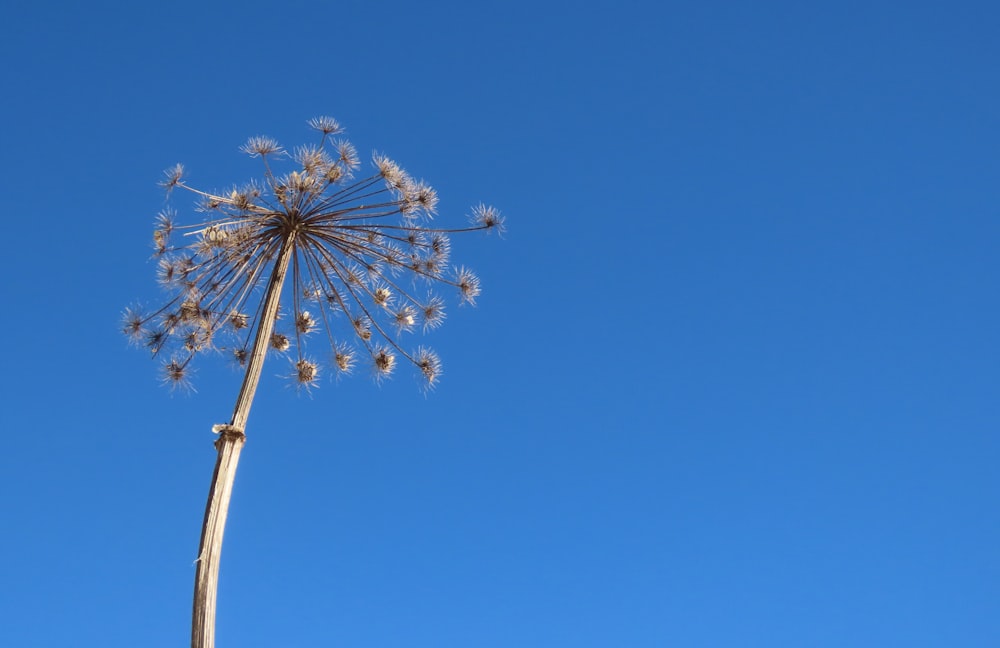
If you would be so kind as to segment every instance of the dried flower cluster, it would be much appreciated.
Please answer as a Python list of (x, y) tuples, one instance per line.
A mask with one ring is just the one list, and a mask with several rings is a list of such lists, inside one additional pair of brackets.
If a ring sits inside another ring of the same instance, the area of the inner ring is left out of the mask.
[[(479, 278), (464, 266), (451, 267), (449, 235), (456, 232), (504, 229), (499, 211), (482, 204), (472, 210), (470, 225), (458, 228), (430, 227), (439, 200), (433, 188), (407, 174), (399, 165), (379, 153), (373, 156), (374, 171), (358, 179), (359, 157), (353, 145), (337, 136), (343, 131), (333, 118), (321, 117), (308, 122), (320, 135), (318, 144), (299, 147), (289, 154), (271, 137), (252, 137), (241, 150), (263, 162), (263, 179), (214, 194), (187, 185), (181, 165), (168, 170), (163, 184), (168, 190), (179, 189), (195, 194), (204, 217), (198, 224), (180, 225), (171, 209), (159, 214), (153, 236), (159, 281), (173, 296), (164, 306), (150, 313), (134, 307), (125, 313), (124, 332), (134, 341), (164, 359), (164, 380), (174, 386), (187, 384), (191, 360), (202, 350), (222, 349), (243, 366), (263, 316), (263, 295), (270, 282), (284, 280), (284, 273), (273, 272), (277, 256), (290, 248), (288, 272), (292, 282), (283, 288), (281, 318), (269, 339), (271, 351), (290, 353), (292, 379), (301, 386), (315, 386), (324, 364), (340, 375), (365, 361), (380, 381), (393, 373), (401, 359), (413, 364), (429, 387), (442, 375), (438, 356), (423, 345), (409, 351), (402, 345), (405, 333), (439, 327), (445, 319), (445, 301), (434, 289), (444, 286), (457, 291), (462, 302), (473, 303), (480, 292)], [(307, 339), (322, 337), (327, 363), (307, 352)], [(292, 169), (281, 174), (275, 166), (291, 162)]]

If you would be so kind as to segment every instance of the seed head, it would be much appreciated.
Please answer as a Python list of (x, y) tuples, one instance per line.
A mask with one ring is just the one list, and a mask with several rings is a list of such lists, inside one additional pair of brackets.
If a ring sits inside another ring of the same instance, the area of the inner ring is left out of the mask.
[(293, 377), (300, 387), (308, 389), (316, 385), (318, 374), (318, 367), (316, 363), (303, 359), (299, 359), (295, 364), (295, 370)]
[(388, 378), (394, 370), (396, 363), (396, 358), (394, 354), (385, 347), (379, 347), (373, 357), (374, 361), (374, 369), (376, 373), (376, 379), (380, 381)]
[(370, 340), (372, 336), (372, 334), (369, 322), (366, 317), (358, 317), (353, 320), (353, 325), (356, 333), (359, 338), (366, 342)]
[(138, 345), (146, 336), (146, 324), (147, 320), (137, 308), (128, 308), (123, 315), (123, 321), (122, 330), (132, 344)]
[(336, 345), (334, 352), (334, 365), (339, 374), (347, 374), (352, 371), (355, 363), (355, 356), (353, 350), (349, 347), (345, 345)]
[(161, 181), (161, 185), (169, 192), (180, 183), (184, 170), (183, 166), (179, 163), (165, 171), (164, 170), (165, 180)]
[(163, 329), (153, 329), (155, 330), (148, 331), (145, 336), (145, 346), (150, 349), (150, 350), (155, 357), (162, 349), (169, 337), (167, 331)]
[(426, 387), (429, 389), (434, 387), (439, 379), (442, 372), (441, 363), (439, 358), (436, 353), (431, 350), (421, 346), (414, 355), (415, 363), (419, 368), (426, 383)]
[(435, 295), (431, 295), (421, 307), (421, 311), (423, 323), (423, 327), (425, 331), (439, 327), (443, 324), (445, 317), (445, 303), (443, 299)]
[(337, 168), (341, 168), (345, 173), (350, 173), (360, 165), (360, 158), (354, 146), (349, 142), (343, 140), (336, 143), (339, 164)]
[(165, 237), (169, 237), (172, 232), (173, 232), (176, 215), (173, 209), (168, 208), (159, 213), (156, 218), (156, 229), (161, 232)]
[(339, 123), (334, 118), (326, 116), (320, 116), (312, 119), (308, 121), (309, 126), (321, 132), (325, 135), (335, 134), (343, 131)]
[(496, 208), (481, 203), (474, 208), (471, 216), (471, 220), (474, 225), (489, 232), (495, 230), (501, 235), (505, 230), (504, 223), (504, 219), (500, 213)]
[(167, 250), (167, 238), (161, 230), (154, 230), (153, 235), (153, 245), (156, 255), (163, 255)]
[(168, 386), (173, 391), (179, 390), (186, 391), (192, 391), (193, 387), (190, 381), (189, 370), (187, 366), (187, 362), (176, 359), (171, 359), (163, 364), (163, 383)]
[(248, 357), (248, 351), (244, 348), (234, 348), (232, 351), (232, 359), (238, 367), (245, 367)]
[(238, 331), (239, 330), (247, 328), (248, 324), (248, 318), (246, 314), (234, 310), (229, 313), (228, 320), (233, 329)]
[(307, 334), (315, 330), (317, 325), (315, 320), (308, 311), (301, 311), (296, 317), (296, 329), (299, 334)]
[(380, 286), (374, 290), (372, 296), (374, 303), (384, 308), (388, 308), (392, 300), (392, 292), (386, 286)]
[(253, 157), (263, 157), (269, 155), (281, 155), (284, 151), (277, 141), (269, 137), (259, 136), (252, 137), (239, 149)]
[(430, 238), (427, 246), (431, 255), (441, 264), (445, 264), (450, 256), (450, 240), (445, 234), (439, 233), (434, 233)]
[(416, 323), (416, 310), (408, 304), (396, 310), (394, 317), (394, 324), (398, 332), (411, 331)]
[(476, 298), (481, 294), (479, 278), (468, 269), (463, 266), (458, 269), (456, 276), (456, 285), (460, 290), (461, 296), (464, 303), (474, 304)]
[[(480, 293), (479, 279), (464, 266), (450, 272), (451, 244), (448, 234), (478, 230), (503, 230), (503, 220), (496, 208), (480, 205), (472, 209), (471, 222), (467, 227), (429, 227), (440, 205), (437, 193), (427, 182), (415, 180), (401, 165), (380, 152), (372, 155), (373, 170), (361, 172), (358, 152), (349, 141), (333, 138), (344, 131), (335, 118), (319, 117), (308, 122), (320, 135), (317, 142), (294, 148), (289, 156), (273, 137), (252, 136), (239, 150), (262, 161), (261, 179), (216, 192), (193, 188), (185, 181), (184, 168), (179, 164), (167, 170), (162, 185), (168, 190), (181, 189), (194, 195), (201, 216), (184, 225), (169, 208), (157, 217), (153, 235), (159, 281), (170, 295), (165, 305), (148, 313), (129, 309), (121, 327), (128, 338), (154, 353), (170, 355), (164, 371), (171, 385), (186, 382), (194, 355), (221, 347), (240, 365), (245, 364), (256, 332), (262, 328), (263, 301), (279, 257), (289, 261), (287, 276), (293, 285), (282, 294), (291, 301), (294, 330), (288, 334), (273, 332), (268, 340), (272, 352), (292, 352), (295, 383), (312, 386), (321, 372), (318, 364), (305, 355), (305, 347), (322, 338), (331, 343), (333, 375), (348, 374), (361, 358), (370, 358), (379, 381), (392, 374), (400, 360), (408, 360), (431, 386), (441, 374), (440, 360), (426, 347), (411, 353), (400, 347), (400, 336), (421, 326), (425, 332), (440, 326), (445, 318), (445, 301), (433, 290), (446, 285), (457, 289), (462, 302), (473, 303)], [(425, 296), (414, 293), (418, 280), (432, 288)], [(339, 342), (353, 332), (356, 349)], [(325, 328), (326, 336), (308, 335)]]

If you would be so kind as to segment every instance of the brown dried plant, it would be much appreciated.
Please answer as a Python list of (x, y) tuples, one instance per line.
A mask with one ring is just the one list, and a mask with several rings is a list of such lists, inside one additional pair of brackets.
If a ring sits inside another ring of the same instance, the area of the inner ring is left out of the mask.
[[(434, 387), (441, 375), (441, 361), (429, 347), (404, 348), (404, 333), (437, 328), (445, 320), (445, 301), (434, 289), (443, 287), (456, 291), (461, 301), (473, 304), (480, 291), (479, 279), (466, 267), (450, 265), (450, 233), (503, 230), (503, 219), (496, 209), (481, 204), (472, 210), (470, 223), (463, 227), (432, 227), (438, 201), (435, 190), (383, 155), (373, 154), (373, 171), (359, 175), (360, 158), (335, 119), (320, 116), (308, 124), (320, 134), (317, 143), (296, 148), (290, 154), (270, 137), (251, 137), (240, 150), (263, 161), (263, 178), (225, 191), (209, 192), (188, 185), (181, 164), (166, 171), (163, 187), (193, 193), (203, 217), (193, 224), (179, 224), (172, 209), (159, 213), (153, 239), (160, 283), (171, 293), (166, 303), (156, 310), (127, 309), (123, 329), (130, 339), (163, 359), (163, 380), (174, 388), (190, 386), (191, 363), (200, 351), (225, 350), (245, 373), (230, 423), (214, 427), (218, 457), (209, 495), (197, 565), (191, 646), (208, 648), (214, 645), (214, 623), (219, 559), (225, 520), (246, 423), (266, 355), (280, 353), (290, 355), (290, 379), (305, 389), (313, 387), (328, 367), (334, 375), (350, 373), (364, 358), (379, 382), (392, 375), (401, 359), (415, 368), (427, 388)], [(323, 338), (326, 363), (306, 349), (311, 338)], [(275, 329), (280, 315), (286, 328)], [(279, 171), (278, 165), (291, 165), (291, 170)]]

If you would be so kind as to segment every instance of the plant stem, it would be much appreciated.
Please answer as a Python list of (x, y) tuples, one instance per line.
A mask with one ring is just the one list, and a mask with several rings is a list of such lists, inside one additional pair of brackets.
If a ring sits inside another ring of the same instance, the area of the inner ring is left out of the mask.
[(283, 242), (267, 285), (263, 310), (255, 336), (252, 352), (230, 424), (214, 427), (220, 434), (215, 444), (218, 453), (205, 512), (196, 571), (192, 623), (192, 648), (214, 648), (214, 642), (219, 563), (226, 520), (239, 457), (245, 441), (244, 431), (274, 327), (282, 288), (291, 257), (294, 253), (295, 232), (293, 230)]

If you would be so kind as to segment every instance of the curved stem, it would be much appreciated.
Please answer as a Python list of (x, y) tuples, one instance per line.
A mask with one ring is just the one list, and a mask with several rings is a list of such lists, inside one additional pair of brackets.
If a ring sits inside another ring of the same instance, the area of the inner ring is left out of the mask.
[(226, 520), (239, 458), (245, 439), (244, 429), (260, 378), (263, 364), (274, 328), (282, 288), (294, 247), (294, 230), (283, 242), (268, 283), (263, 307), (246, 373), (236, 403), (230, 424), (218, 426), (212, 429), (221, 434), (215, 444), (218, 453), (205, 512), (196, 571), (192, 623), (192, 648), (214, 648), (214, 639), (219, 563)]

